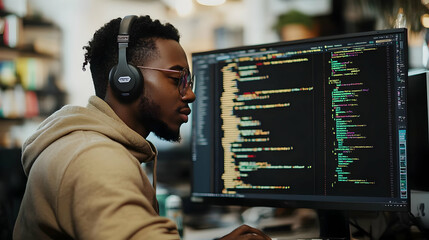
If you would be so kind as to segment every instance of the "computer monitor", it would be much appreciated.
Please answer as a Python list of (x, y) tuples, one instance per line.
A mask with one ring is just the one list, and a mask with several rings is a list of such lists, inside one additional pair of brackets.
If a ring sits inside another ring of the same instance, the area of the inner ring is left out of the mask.
[(403, 211), (409, 211), (409, 190), (407, 184), (407, 113), (406, 109), (407, 63), (407, 29), (393, 29), (336, 36), (225, 49), (192, 54), (192, 65), (196, 80), (195, 92), (198, 97), (193, 105), (192, 176), (191, 199), (198, 202), (221, 204), (255, 205), (285, 207), (299, 207), (334, 210)]
[(408, 73), (408, 92), (407, 96), (408, 136), (408, 188), (411, 190), (415, 190), (429, 192), (429, 182), (427, 177), (429, 166), (429, 97), (429, 71), (424, 71), (415, 70)]

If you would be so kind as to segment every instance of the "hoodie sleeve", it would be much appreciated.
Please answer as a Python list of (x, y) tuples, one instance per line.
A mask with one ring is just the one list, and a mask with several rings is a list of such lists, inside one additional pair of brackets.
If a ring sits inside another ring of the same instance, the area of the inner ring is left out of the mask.
[(57, 201), (57, 209), (59, 225), (75, 239), (180, 239), (175, 223), (166, 218), (158, 216), (151, 202), (147, 196), (155, 196), (154, 191), (147, 177), (141, 168), (139, 163), (124, 147), (106, 143), (94, 146), (81, 153), (68, 167), (64, 174)]

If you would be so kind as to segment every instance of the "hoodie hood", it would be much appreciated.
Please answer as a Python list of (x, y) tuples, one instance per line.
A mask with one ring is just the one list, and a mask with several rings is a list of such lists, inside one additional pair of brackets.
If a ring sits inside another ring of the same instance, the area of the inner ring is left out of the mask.
[(93, 95), (89, 100), (87, 107), (73, 106), (65, 106), (43, 121), (35, 133), (27, 139), (23, 146), (22, 162), (25, 174), (28, 175), (34, 162), (41, 153), (52, 143), (62, 137), (75, 131), (92, 131), (106, 136), (114, 141), (118, 142), (128, 149), (132, 155), (136, 157), (141, 162), (149, 162), (156, 159), (156, 150), (152, 143), (151, 143), (127, 126), (116, 114), (105, 101)]

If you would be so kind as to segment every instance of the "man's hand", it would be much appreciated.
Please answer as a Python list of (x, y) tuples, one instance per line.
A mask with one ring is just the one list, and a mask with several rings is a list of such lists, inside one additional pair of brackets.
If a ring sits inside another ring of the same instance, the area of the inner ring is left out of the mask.
[(223, 236), (225, 237), (220, 238), (220, 240), (271, 240), (271, 238), (266, 235), (261, 231), (257, 229), (251, 227), (247, 225), (242, 225), (227, 235)]

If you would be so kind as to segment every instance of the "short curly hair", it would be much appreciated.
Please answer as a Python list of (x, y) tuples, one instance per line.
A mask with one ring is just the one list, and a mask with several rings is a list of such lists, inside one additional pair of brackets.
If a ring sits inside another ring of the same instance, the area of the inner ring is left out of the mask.
[[(105, 98), (110, 69), (118, 63), (118, 46), (117, 39), (121, 18), (116, 18), (107, 23), (94, 33), (93, 39), (83, 48), (86, 51), (84, 55), (85, 59), (83, 65), (83, 71), (89, 62), (96, 95), (103, 99)], [(177, 29), (169, 23), (162, 24), (159, 20), (152, 20), (150, 16), (139, 16), (133, 23), (129, 31), (129, 44), (127, 50), (127, 62), (133, 65), (143, 64), (148, 60), (159, 55), (155, 42), (156, 39), (163, 39), (174, 40), (179, 42), (180, 36)]]

